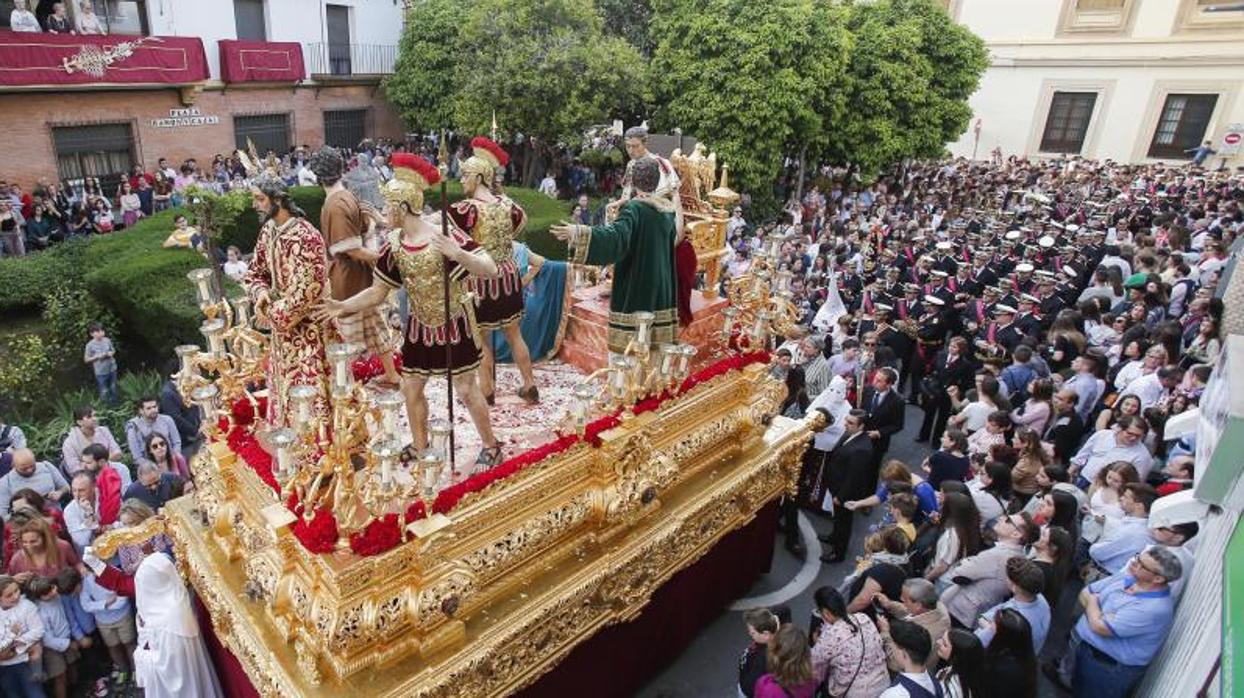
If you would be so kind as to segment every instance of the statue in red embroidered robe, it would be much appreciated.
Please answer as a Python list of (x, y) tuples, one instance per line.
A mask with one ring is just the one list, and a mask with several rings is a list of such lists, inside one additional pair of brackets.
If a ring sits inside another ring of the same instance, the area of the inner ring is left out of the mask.
[(508, 164), (509, 155), (493, 141), (483, 137), (475, 137), (471, 143), (473, 154), (461, 164), (461, 181), (466, 198), (452, 205), (448, 212), (452, 224), (465, 233), (486, 250), (498, 266), (499, 275), (494, 278), (471, 278), (470, 283), (477, 296), (477, 321), (484, 334), (482, 369), (478, 378), (486, 400), (492, 405), (495, 388), (493, 382), (495, 359), (491, 336), (494, 331), (503, 332), (523, 381), (517, 395), (530, 405), (539, 401), (529, 350), (520, 332), (520, 323), (525, 308), (521, 277), (513, 257), (513, 242), (526, 225), (526, 215), (522, 208), (499, 191), (497, 183), (497, 169)]
[(289, 196), (284, 182), (275, 176), (262, 175), (251, 187), (254, 208), (264, 220), (244, 283), (253, 301), (257, 318), (272, 327), (267, 382), (269, 394), (267, 422), (274, 426), (288, 425), (289, 390), (296, 385), (309, 385), (318, 390), (314, 414), (325, 421), (329, 415), (327, 385), (328, 369), (325, 351), (325, 328), (313, 318), (313, 311), (328, 294), (327, 255), (323, 237)]
[[(410, 313), (403, 340), (401, 371), (414, 451), (428, 448), (428, 404), (424, 390), (428, 379), (451, 373), (455, 395), (465, 404), (484, 445), (475, 464), (490, 468), (502, 462), (502, 451), (491, 428), (487, 406), (476, 378), (482, 357), (471, 279), (497, 279), (499, 269), (483, 246), (451, 226), (449, 237), (441, 234), (439, 217), (434, 222), (421, 218), (425, 189), (441, 180), (438, 170), (423, 158), (407, 153), (395, 153), (391, 161), (395, 176), (381, 189), (389, 208), (391, 232), (375, 266), (372, 285), (347, 300), (326, 300), (319, 318), (336, 318), (379, 305), (395, 288), (404, 287), (408, 293)], [(444, 294), (444, 274), (449, 274), (449, 306), (447, 315)]]

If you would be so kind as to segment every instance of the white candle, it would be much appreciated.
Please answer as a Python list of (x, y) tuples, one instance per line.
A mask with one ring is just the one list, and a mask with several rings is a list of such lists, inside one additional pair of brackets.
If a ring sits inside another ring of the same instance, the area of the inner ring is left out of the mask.
[(387, 486), (392, 484), (391, 460), (387, 458), (381, 458), (381, 481), (383, 485)]
[(347, 367), (345, 361), (339, 360), (335, 362), (334, 367), (335, 383), (338, 388), (343, 390), (348, 388), (348, 380)]

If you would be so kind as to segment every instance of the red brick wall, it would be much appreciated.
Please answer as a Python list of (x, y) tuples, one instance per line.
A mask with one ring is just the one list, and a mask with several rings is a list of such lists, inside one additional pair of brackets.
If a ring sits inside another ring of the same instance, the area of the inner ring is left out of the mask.
[(220, 124), (158, 128), (151, 126), (151, 119), (168, 117), (170, 109), (183, 107), (176, 89), (150, 90), (66, 91), (55, 93), (0, 93), (0, 110), (5, 122), (4, 147), (0, 148), (0, 178), (21, 183), (27, 191), (41, 178), (58, 179), (51, 127), (55, 126), (122, 121), (132, 123), (138, 159), (150, 170), (162, 156), (175, 165), (187, 157), (195, 157), (201, 163), (209, 162), (216, 153), (226, 154), (234, 149), (233, 115), (289, 112), (294, 142), (319, 147), (324, 141), (324, 110), (370, 108), (369, 137), (401, 139), (404, 131), (399, 117), (378, 86), (355, 85), (327, 87), (280, 87), (208, 89), (198, 95), (193, 105), (205, 116), (219, 116)]

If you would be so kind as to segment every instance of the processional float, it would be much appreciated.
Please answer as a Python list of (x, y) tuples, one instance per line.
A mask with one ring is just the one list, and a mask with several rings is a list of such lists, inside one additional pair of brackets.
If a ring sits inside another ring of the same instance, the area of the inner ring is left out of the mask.
[[(643, 327), (624, 353), (585, 373), (564, 423), (550, 426), (550, 442), (469, 480), (456, 481), (447, 463), (448, 428), (433, 428), (430, 448), (414, 463), (401, 462), (400, 395), (368, 389), (352, 376), (353, 347), (330, 344), (328, 386), (294, 386), (283, 424), (264, 424), (263, 373), (269, 344), (245, 299), (225, 300), (208, 269), (190, 272), (205, 319), (201, 329), (207, 346), (179, 346), (178, 388), (202, 410), (206, 446), (195, 459), (196, 489), (141, 527), (105, 534), (93, 546), (99, 556), (164, 532), (173, 539), (177, 566), (202, 600), (218, 640), (236, 657), (255, 689), (263, 696), (353, 696), (363, 686), (368, 696), (498, 696), (527, 687), (602, 628), (638, 617), (656, 589), (783, 493), (793, 493), (801, 457), (816, 424), (773, 417), (786, 389), (768, 371), (770, 339), (793, 322), (788, 276), (777, 270), (783, 240), (774, 237), (746, 275), (726, 284), (726, 299), (715, 298), (728, 209), (738, 198), (700, 159), (688, 213), (692, 237), (718, 307), (711, 327), (676, 345), (652, 345)], [(328, 390), (331, 416), (317, 422), (312, 406), (320, 389)]]

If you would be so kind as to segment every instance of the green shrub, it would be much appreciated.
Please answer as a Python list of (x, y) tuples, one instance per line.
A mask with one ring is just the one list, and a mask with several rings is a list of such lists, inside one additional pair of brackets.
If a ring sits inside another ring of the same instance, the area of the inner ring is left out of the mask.
[(0, 359), (0, 394), (3, 398), (3, 412), (23, 413), (39, 401), (45, 400), (52, 391), (56, 373), (53, 361), (49, 355), (49, 349), (41, 336), (37, 334), (24, 334), (11, 339)]

